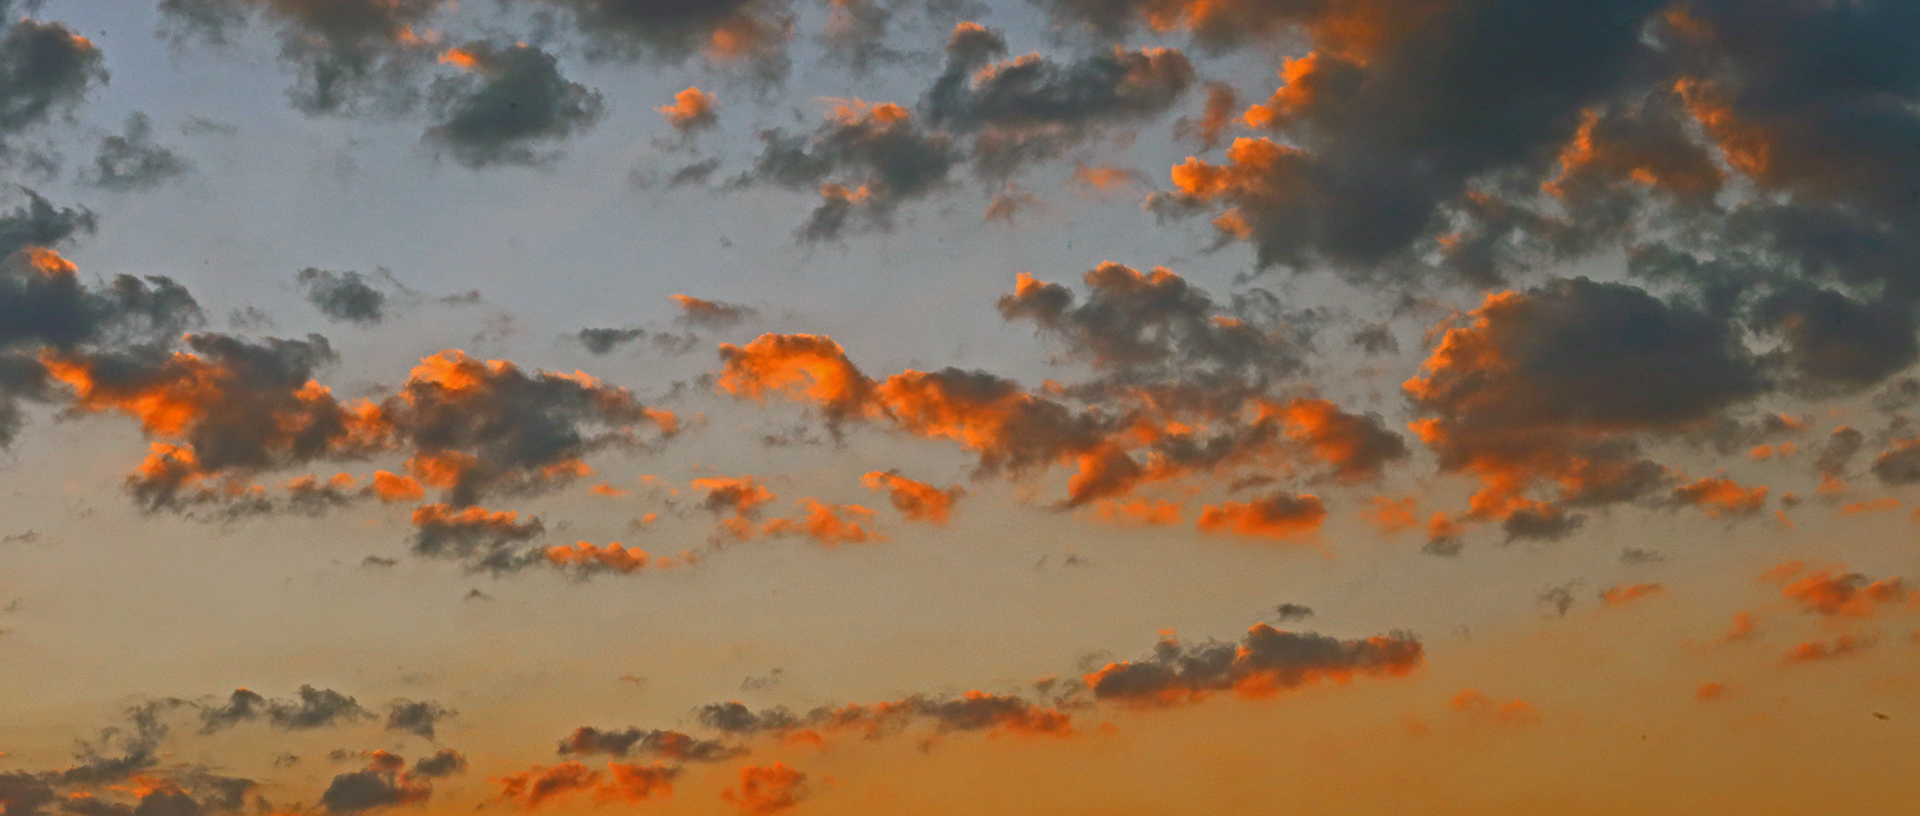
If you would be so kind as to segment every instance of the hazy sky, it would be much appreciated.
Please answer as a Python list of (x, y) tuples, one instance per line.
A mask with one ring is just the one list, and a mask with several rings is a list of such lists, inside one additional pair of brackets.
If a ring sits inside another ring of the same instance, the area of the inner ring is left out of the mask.
[(482, 811), (873, 814), (1890, 813), (1920, 808), (1920, 548), (1920, 378), (1920, 4), (1907, 0), (824, 0), (0, 0), (0, 469), (0, 816), (345, 816)]

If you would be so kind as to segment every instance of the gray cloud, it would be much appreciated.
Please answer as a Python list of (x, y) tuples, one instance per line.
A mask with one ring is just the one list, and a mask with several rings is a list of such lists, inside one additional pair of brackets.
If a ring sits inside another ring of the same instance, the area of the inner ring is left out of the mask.
[(123, 134), (105, 136), (100, 142), (92, 165), (83, 175), (89, 183), (106, 190), (125, 192), (151, 189), (183, 176), (190, 170), (191, 165), (169, 148), (153, 142), (151, 122), (144, 113), (134, 113), (126, 120)]
[(539, 165), (555, 159), (561, 151), (555, 144), (592, 127), (600, 118), (605, 105), (599, 92), (564, 78), (554, 56), (534, 46), (519, 44), (505, 47), (479, 40), (456, 50), (471, 62), (465, 75), (437, 79), (431, 91), (439, 122), (427, 130), (425, 138), (431, 144), (452, 154), (455, 161), (472, 169), (501, 165)]

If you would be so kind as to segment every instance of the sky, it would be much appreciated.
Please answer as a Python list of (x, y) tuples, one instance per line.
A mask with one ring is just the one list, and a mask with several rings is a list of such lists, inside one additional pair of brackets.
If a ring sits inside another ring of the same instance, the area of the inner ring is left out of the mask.
[(0, 816), (400, 816), (441, 813), (662, 814), (1773, 814), (1899, 812), (1920, 808), (1920, 424), (1920, 2), (1875, 0), (0, 0), (0, 729)]

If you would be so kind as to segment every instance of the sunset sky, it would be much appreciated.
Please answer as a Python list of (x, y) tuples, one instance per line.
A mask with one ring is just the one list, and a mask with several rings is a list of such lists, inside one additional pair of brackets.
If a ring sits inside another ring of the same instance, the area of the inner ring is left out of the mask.
[(1920, 813), (1920, 1), (1871, 0), (0, 0), (0, 816), (396, 816), (467, 813), (1157, 816), (1161, 814), (1816, 814)]

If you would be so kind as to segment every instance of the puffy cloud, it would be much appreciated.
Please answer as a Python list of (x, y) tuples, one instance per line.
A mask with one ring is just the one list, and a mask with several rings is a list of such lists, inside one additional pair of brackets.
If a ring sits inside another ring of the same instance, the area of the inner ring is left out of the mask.
[(1242, 536), (1281, 539), (1289, 539), (1318, 532), (1327, 512), (1319, 496), (1279, 492), (1265, 498), (1247, 502), (1228, 502), (1204, 507), (1198, 521), (1199, 529), (1212, 533), (1229, 532)]
[(151, 120), (143, 113), (133, 113), (126, 121), (123, 134), (111, 134), (101, 138), (91, 167), (82, 172), (88, 183), (106, 190), (122, 192), (152, 189), (184, 175), (191, 169), (191, 164), (169, 148), (153, 141)]
[[(1577, 279), (1557, 281), (1530, 291), (1490, 294), (1480, 308), (1450, 320), (1420, 374), (1403, 385), (1416, 408), (1433, 416), (1413, 422), (1414, 431), (1439, 454), (1441, 471), (1476, 475), (1482, 485), (1470, 500), (1469, 519), (1504, 522), (1509, 536), (1557, 538), (1580, 522), (1565, 507), (1626, 501), (1641, 497), (1672, 477), (1664, 467), (1638, 457), (1635, 442), (1641, 435), (1683, 432), (1762, 392), (1766, 383), (1726, 322), (1684, 305), (1664, 303), (1636, 287)], [(1679, 489), (1674, 499), (1694, 503), (1721, 496), (1711, 481)], [(1543, 484), (1557, 486), (1551, 502), (1527, 495)], [(1739, 501), (1715, 508), (1737, 511), (1747, 506)]]
[(478, 506), (467, 506), (457, 509), (441, 502), (418, 507), (412, 514), (412, 523), (416, 530), (413, 548), (416, 553), (425, 556), (467, 560), (477, 568), (498, 571), (519, 569), (538, 556), (519, 551), (515, 546), (544, 533), (544, 525), (537, 516), (522, 521), (516, 511), (490, 511)]
[(1769, 490), (1765, 485), (1750, 488), (1744, 487), (1729, 479), (1705, 477), (1696, 481), (1675, 487), (1670, 498), (1676, 504), (1702, 507), (1710, 517), (1753, 515), (1763, 509)]
[(1342, 640), (1319, 634), (1286, 632), (1263, 623), (1254, 625), (1239, 643), (1210, 642), (1189, 647), (1170, 639), (1161, 641), (1152, 657), (1143, 660), (1111, 663), (1085, 677), (1084, 682), (1097, 700), (1144, 706), (1164, 706), (1198, 701), (1218, 692), (1231, 690), (1243, 696), (1260, 697), (1326, 680), (1342, 681), (1355, 676), (1395, 677), (1405, 675), (1421, 665), (1425, 657), (1420, 643), (1410, 635), (1398, 633), (1359, 640)]
[[(427, 778), (440, 778), (463, 772), (467, 766), (467, 761), (464, 755), (452, 749), (443, 749), (430, 756), (418, 759), (414, 766), (414, 774)], [(431, 738), (430, 728), (428, 733), (423, 735)], [(390, 719), (389, 730), (394, 730)]]
[(368, 282), (368, 278), (355, 271), (336, 272), (307, 267), (296, 274), (296, 283), (309, 303), (331, 320), (367, 325), (377, 324), (387, 317), (385, 293)]
[[(1881, 605), (1900, 602), (1920, 603), (1920, 594), (1907, 589), (1900, 577), (1894, 577), (1875, 581), (1859, 573), (1847, 573), (1817, 568), (1783, 584), (1782, 596), (1797, 602), (1808, 612), (1830, 617), (1871, 617)], [(1777, 569), (1782, 577), (1799, 574), (1799, 562), (1792, 562)]]
[(1884, 484), (1898, 486), (1920, 482), (1920, 439), (1895, 440), (1887, 449), (1876, 455), (1871, 465), (1871, 472)]
[(743, 816), (763, 816), (792, 808), (808, 796), (807, 774), (778, 762), (766, 766), (750, 765), (740, 768), (738, 785), (722, 792), (721, 799), (738, 807)]
[(487, 41), (475, 41), (446, 52), (442, 60), (463, 69), (460, 75), (436, 79), (431, 93), (439, 121), (425, 132), (427, 142), (452, 154), (456, 162), (473, 169), (502, 165), (539, 165), (559, 156), (559, 147), (543, 147), (564, 140), (595, 125), (603, 113), (604, 104), (600, 92), (566, 79), (560, 72), (556, 57), (536, 47), (522, 44), (503, 47)]
[(673, 104), (659, 107), (655, 109), (672, 128), (683, 133), (691, 133), (716, 127), (718, 123), (717, 102), (713, 95), (696, 87), (688, 87), (675, 95)]
[(201, 710), (202, 732), (209, 733), (240, 723), (263, 719), (274, 728), (291, 731), (306, 730), (334, 726), (375, 717), (353, 698), (330, 689), (318, 689), (310, 685), (302, 685), (297, 691), (297, 700), (271, 699), (244, 688), (234, 690), (224, 705)]
[(196, 38), (224, 46), (235, 38), (234, 29), (261, 22), (276, 28), (280, 43), (280, 58), (296, 67), (299, 80), (290, 95), (295, 106), (308, 114), (350, 114), (371, 108), (385, 111), (404, 110), (418, 97), (411, 82), (434, 48), (433, 35), (426, 25), (442, 4), (435, 0), (161, 0), (159, 5), (166, 26), (177, 40)]
[(870, 471), (862, 477), (862, 483), (873, 491), (887, 491), (891, 505), (906, 519), (940, 525), (947, 523), (953, 506), (965, 492), (958, 485), (942, 489), (904, 477), (895, 472)]
[(739, 477), (709, 477), (694, 479), (691, 486), (705, 495), (701, 502), (701, 507), (717, 514), (730, 512), (738, 517), (745, 518), (756, 514), (759, 508), (775, 500), (777, 496), (755, 477), (750, 475)]
[(1062, 64), (1037, 53), (993, 63), (992, 58), (1007, 51), (1001, 35), (973, 23), (960, 23), (949, 38), (947, 68), (928, 91), (923, 102), (931, 125), (970, 136), (976, 171), (1002, 177), (1028, 162), (1052, 159), (1106, 126), (1149, 120), (1169, 110), (1193, 83), (1196, 73), (1184, 54), (1175, 48), (1126, 49), (1119, 47)]
[(633, 754), (683, 762), (715, 762), (727, 760), (746, 752), (746, 748), (714, 740), (703, 740), (672, 730), (628, 728), (619, 730), (604, 730), (582, 726), (560, 742), (559, 751), (561, 755), (587, 755), (602, 754), (622, 758)]
[(336, 775), (320, 798), (320, 805), (330, 813), (351, 814), (385, 807), (425, 802), (432, 794), (432, 785), (422, 777), (406, 770), (405, 760), (392, 752), (373, 751), (367, 767), (361, 770)]
[[(433, 701), (415, 701), (399, 699), (391, 703), (384, 727), (389, 731), (401, 731), (414, 734), (430, 740), (436, 739), (436, 726), (443, 720), (454, 715), (454, 711)], [(420, 762), (424, 765), (430, 761), (423, 758)], [(449, 760), (435, 760), (443, 765)], [(435, 773), (428, 776), (446, 775), (441, 773)], [(464, 758), (459, 762), (464, 768)]]
[(795, 190), (818, 191), (823, 200), (797, 234), (807, 243), (838, 239), (851, 225), (886, 229), (897, 206), (922, 197), (945, 185), (957, 158), (949, 134), (923, 128), (908, 109), (895, 103), (869, 104), (858, 99), (834, 100), (825, 122), (811, 134), (790, 134), (778, 128), (761, 132), (762, 150), (751, 170), (732, 181), (733, 186), (768, 184)]
[[(6, 151), (5, 138), (23, 132), (77, 106), (92, 88), (107, 81), (104, 57), (98, 47), (63, 22), (44, 22), (24, 16), (14, 21), (0, 40), (0, 151)], [(0, 11), (11, 12), (10, 3)]]
[(1042, 333), (1061, 340), (1071, 354), (1101, 371), (1176, 371), (1199, 367), (1231, 372), (1286, 376), (1304, 370), (1301, 352), (1284, 332), (1261, 328), (1215, 303), (1208, 295), (1165, 267), (1146, 273), (1108, 261), (1083, 275), (1089, 293), (1086, 301), (1078, 304), (1072, 290), (1020, 273), (1014, 292), (1002, 296), (995, 305), (1005, 320), (1031, 320)]
[(665, 798), (672, 794), (671, 782), (679, 775), (679, 768), (657, 763), (651, 766), (609, 762), (606, 775), (581, 763), (571, 761), (552, 766), (535, 766), (527, 771), (492, 779), (501, 788), (500, 799), (530, 811), (571, 798), (578, 793), (590, 793), (596, 803), (617, 801), (636, 802), (658, 797)]

